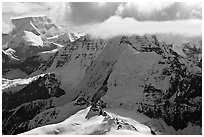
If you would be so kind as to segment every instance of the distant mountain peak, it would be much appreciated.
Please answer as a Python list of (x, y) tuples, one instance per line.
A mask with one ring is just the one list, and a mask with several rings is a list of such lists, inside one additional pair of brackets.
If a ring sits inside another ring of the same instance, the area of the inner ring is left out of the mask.
[(12, 34), (15, 34), (19, 32), (20, 31), (26, 31), (24, 30), (28, 31), (32, 29), (33, 30), (35, 30), (34, 34), (35, 33), (37, 35), (46, 34), (46, 33), (49, 29), (52, 33), (57, 34), (55, 33), (59, 34), (62, 33), (62, 30), (55, 24), (53, 22), (49, 17), (45, 16), (30, 16), (32, 17), (28, 17), (12, 18), (11, 20), (14, 26), (14, 31), (13, 29)]

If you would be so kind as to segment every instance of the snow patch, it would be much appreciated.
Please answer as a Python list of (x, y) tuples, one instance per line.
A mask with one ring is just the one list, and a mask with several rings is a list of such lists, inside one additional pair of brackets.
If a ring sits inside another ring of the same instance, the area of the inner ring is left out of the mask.
[(30, 42), (32, 46), (43, 46), (43, 42), (40, 36), (37, 36), (37, 35), (33, 33), (28, 31), (24, 31), (25, 35), (25, 36), (22, 37), (27, 41)]

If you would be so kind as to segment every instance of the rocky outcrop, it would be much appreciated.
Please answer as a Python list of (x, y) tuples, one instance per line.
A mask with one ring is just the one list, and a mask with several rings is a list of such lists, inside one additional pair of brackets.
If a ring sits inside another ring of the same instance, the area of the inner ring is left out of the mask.
[(42, 76), (31, 82), (23, 88), (18, 91), (13, 92), (8, 90), (5, 93), (3, 90), (2, 98), (3, 118), (2, 116), (3, 122), (3, 134), (11, 134), (16, 133), (15, 129), (21, 124), (32, 119), (39, 113), (49, 108), (55, 107), (52, 104), (52, 98), (58, 98), (66, 93), (65, 92), (64, 90), (60, 88), (60, 82), (55, 78), (55, 74), (44, 74), (46, 75)]

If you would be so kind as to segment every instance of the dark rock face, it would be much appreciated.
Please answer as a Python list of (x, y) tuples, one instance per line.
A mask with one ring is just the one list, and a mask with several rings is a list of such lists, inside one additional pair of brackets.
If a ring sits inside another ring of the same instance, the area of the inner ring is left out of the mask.
[(10, 63), (9, 58), (5, 57), (1, 57), (6, 61), (3, 61), (2, 66), (2, 74), (4, 75), (5, 73), (10, 71), (14, 69), (19, 69), (29, 75), (30, 74), (35, 71), (36, 68), (41, 64), (42, 60), (38, 58), (40, 57), (37, 55), (34, 56), (32, 56), (27, 58), (23, 61), (19, 61), (11, 62)]
[[(198, 73), (193, 72), (189, 71), (188, 67), (179, 60), (183, 57), (180, 56), (172, 50), (169, 54), (173, 56), (167, 58), (167, 60), (164, 59), (162, 64), (169, 64), (169, 67), (163, 70), (163, 74), (160, 76), (163, 77), (170, 76), (170, 88), (164, 92), (158, 89), (151, 85), (144, 85), (144, 90), (143, 92), (147, 94), (146, 99), (150, 98), (154, 98), (154, 104), (150, 105), (143, 103), (139, 103), (140, 107), (138, 110), (139, 112), (143, 113), (151, 118), (158, 118), (156, 119), (162, 118), (169, 126), (173, 126), (175, 130), (182, 129), (188, 126), (189, 121), (190, 122), (201, 127), (202, 127), (202, 72)], [(197, 65), (193, 63), (195, 67)], [(186, 59), (183, 60), (187, 61)]]
[[(29, 75), (33, 72), (37, 70), (40, 65), (47, 61), (42, 60), (44, 59), (39, 58), (41, 57), (37, 54), (44, 51), (50, 51), (57, 48), (57, 46), (53, 44), (48, 45), (50, 46), (40, 47), (30, 46), (25, 49), (27, 50), (23, 49), (26, 47), (19, 47), (13, 48), (16, 52), (16, 58), (20, 59), (18, 60), (13, 60), (9, 58), (9, 57), (4, 54), (2, 56), (2, 71), (3, 75), (7, 72), (8, 72), (14, 69), (19, 69)], [(22, 52), (23, 51), (25, 52)]]
[(198, 65), (201, 60), (202, 57), (199, 56), (202, 56), (202, 42), (201, 40), (199, 41), (184, 43), (183, 46), (182, 51), (183, 49), (183, 51), (186, 55), (188, 60), (192, 61), (193, 62), (199, 66), (200, 65)]
[[(163, 50), (160, 46), (151, 48), (148, 52), (154, 51), (158, 54), (162, 56), (163, 60), (160, 64), (167, 64), (170, 66), (163, 70), (162, 77), (170, 76), (170, 88), (165, 92), (150, 85), (144, 85), (144, 92), (149, 94), (146, 96), (150, 96), (156, 100), (154, 100), (155, 104), (151, 105), (148, 105), (141, 103), (141, 109), (138, 109), (138, 111), (145, 114), (151, 118), (162, 118), (168, 125), (173, 126), (175, 130), (182, 129), (188, 126), (189, 121), (190, 122), (201, 127), (202, 127), (202, 73), (200, 70), (199, 73), (190, 71), (188, 67), (189, 59), (191, 65), (193, 65), (195, 69), (199, 62), (197, 54), (201, 54), (202, 41), (197, 46), (201, 48), (191, 48), (188, 43), (183, 50), (188, 49), (185, 53), (187, 54), (187, 59), (186, 59), (179, 55), (170, 48), (164, 50), (164, 48), (170, 47), (172, 46), (166, 45), (162, 46)], [(168, 58), (163, 54), (165, 51), (170, 55)], [(185, 64), (180, 60), (184, 60), (188, 64)], [(159, 45), (156, 42), (155, 45)]]
[(14, 93), (10, 92), (3, 92), (2, 105), (3, 103), (3, 109), (12, 109), (17, 107), (24, 103), (25, 103), (39, 99), (47, 99), (53, 97), (59, 97), (65, 93), (60, 87), (59, 89), (60, 83), (55, 79), (55, 75), (53, 74), (46, 74), (45, 76), (41, 77), (40, 77), (35, 81), (34, 81), (24, 88), (19, 91)]
[[(52, 100), (51, 99), (49, 100), (37, 100), (22, 104), (22, 105), (12, 110), (4, 110), (3, 113), (3, 117), (2, 117), (4, 121), (3, 124), (3, 131), (2, 129), (3, 134), (18, 134), (29, 130), (29, 127), (20, 128), (22, 130), (19, 130), (19, 126), (20, 127), (21, 127), (23, 123), (27, 122), (32, 119), (39, 113), (47, 109), (54, 107), (51, 103)], [(9, 116), (5, 117), (4, 118), (4, 114), (6, 116), (7, 114), (11, 114)]]
[[(53, 105), (52, 107), (52, 97), (54, 97), (58, 98), (66, 93), (65, 92), (64, 90), (60, 88), (60, 82), (55, 78), (55, 74), (45, 74), (44, 76), (40, 77), (36, 80), (32, 81), (32, 82), (22, 89), (16, 92), (3, 92), (2, 104), (3, 108), (3, 134), (11, 134), (16, 133), (18, 132), (14, 130), (22, 123), (32, 119), (33, 118), (39, 113), (49, 108), (54, 107)], [(20, 133), (19, 130), (18, 133)]]

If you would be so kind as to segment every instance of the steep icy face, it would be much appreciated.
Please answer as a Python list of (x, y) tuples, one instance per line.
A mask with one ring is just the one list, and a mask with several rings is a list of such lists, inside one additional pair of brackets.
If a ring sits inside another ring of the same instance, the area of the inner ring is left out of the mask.
[(36, 75), (41, 73), (54, 72), (61, 78), (62, 82), (62, 88), (66, 89), (70, 89), (75, 87), (80, 82), (83, 77), (85, 72), (90, 65), (101, 52), (106, 45), (107, 41), (106, 40), (98, 39), (100, 40), (95, 39), (91, 40), (89, 36), (85, 36), (80, 38), (76, 41), (72, 43), (66, 43), (67, 45), (59, 50), (59, 51), (55, 53), (55, 55), (51, 57), (49, 61), (44, 62), (41, 66), (39, 66), (38, 70), (31, 75)]

